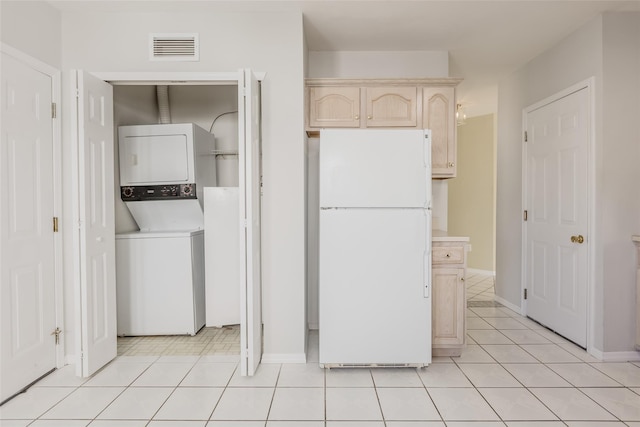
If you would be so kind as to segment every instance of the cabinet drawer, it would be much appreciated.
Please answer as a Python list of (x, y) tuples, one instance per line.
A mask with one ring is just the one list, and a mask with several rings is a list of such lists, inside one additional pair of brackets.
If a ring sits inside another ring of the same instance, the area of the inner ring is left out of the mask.
[(460, 246), (446, 246), (442, 247), (434, 246), (432, 249), (432, 260), (433, 264), (463, 264), (465, 254), (464, 247)]

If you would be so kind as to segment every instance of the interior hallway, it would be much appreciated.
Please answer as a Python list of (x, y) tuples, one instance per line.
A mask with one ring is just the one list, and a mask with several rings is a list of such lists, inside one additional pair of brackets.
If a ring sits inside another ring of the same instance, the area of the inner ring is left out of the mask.
[(254, 378), (238, 377), (236, 355), (206, 355), (120, 356), (89, 380), (75, 378), (72, 365), (58, 370), (0, 408), (0, 427), (28, 426), (179, 427), (493, 427), (503, 426), (526, 427), (589, 427), (640, 426), (640, 363), (601, 363), (580, 348), (516, 313), (493, 303), (493, 277), (468, 273), (467, 284), (469, 306), (467, 310), (468, 344), (461, 357), (434, 358), (434, 363), (425, 369), (334, 369), (326, 371), (318, 368), (317, 332), (311, 332), (308, 364), (262, 364)]

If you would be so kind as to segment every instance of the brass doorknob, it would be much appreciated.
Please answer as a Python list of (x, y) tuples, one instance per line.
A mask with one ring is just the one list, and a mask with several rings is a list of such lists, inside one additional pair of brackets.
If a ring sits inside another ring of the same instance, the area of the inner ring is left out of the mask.
[(570, 239), (572, 243), (576, 243), (581, 244), (584, 242), (584, 237), (581, 235), (577, 235), (579, 236), (571, 236), (571, 239)]

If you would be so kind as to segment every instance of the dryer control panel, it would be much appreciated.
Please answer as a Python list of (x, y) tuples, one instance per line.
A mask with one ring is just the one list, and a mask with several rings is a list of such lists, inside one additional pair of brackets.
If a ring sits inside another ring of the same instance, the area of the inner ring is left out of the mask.
[(126, 202), (133, 201), (162, 200), (191, 199), (196, 199), (196, 183), (190, 183), (188, 184), (173, 184), (165, 185), (143, 186), (125, 186), (121, 187), (121, 199)]

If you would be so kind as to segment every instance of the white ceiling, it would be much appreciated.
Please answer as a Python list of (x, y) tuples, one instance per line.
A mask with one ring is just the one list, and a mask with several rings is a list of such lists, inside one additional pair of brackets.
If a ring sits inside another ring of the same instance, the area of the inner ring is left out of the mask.
[(84, 8), (112, 10), (220, 10), (243, 11), (301, 10), (304, 17), (304, 29), (309, 50), (316, 51), (415, 51), (448, 50), (450, 59), (450, 75), (466, 79), (458, 88), (458, 101), (463, 102), (470, 116), (496, 111), (497, 82), (604, 11), (640, 11), (640, 0), (624, 1), (609, 0), (599, 1), (565, 0), (503, 0), (497, 1), (477, 0), (457, 1), (415, 0), (411, 1), (399, 0), (375, 1), (295, 0), (273, 1), (269, 0), (133, 1), (78, 0), (72, 1), (50, 1), (53, 5), (63, 10), (80, 10)]

